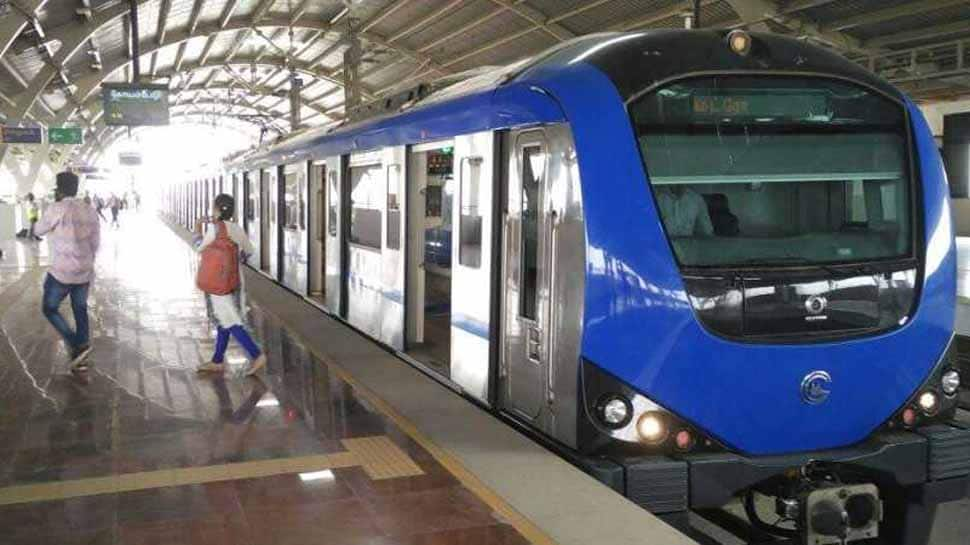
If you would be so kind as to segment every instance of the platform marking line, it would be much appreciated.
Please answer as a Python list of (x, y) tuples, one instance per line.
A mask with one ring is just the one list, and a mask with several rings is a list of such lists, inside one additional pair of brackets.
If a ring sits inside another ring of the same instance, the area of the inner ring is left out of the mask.
[(352, 467), (360, 467), (371, 479), (380, 480), (424, 475), (424, 471), (399, 447), (386, 436), (377, 436), (342, 440), (347, 451), (325, 454), (263, 460), (184, 468), (167, 469), (64, 481), (38, 483), (0, 488), (0, 505), (21, 504), (186, 485), (238, 480)]

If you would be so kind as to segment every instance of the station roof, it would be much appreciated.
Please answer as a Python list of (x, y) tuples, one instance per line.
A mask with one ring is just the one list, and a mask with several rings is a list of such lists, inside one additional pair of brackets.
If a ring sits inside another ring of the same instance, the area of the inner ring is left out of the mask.
[[(289, 132), (289, 91), (293, 73), (303, 81), (301, 123), (312, 126), (338, 122), (345, 118), (343, 59), (349, 45), (358, 39), (362, 50), (358, 90), (365, 104), (409, 84), (449, 77), (483, 66), (507, 64), (567, 40), (594, 32), (683, 27), (693, 2), (682, 0), (133, 0), (137, 1), (141, 81), (170, 85), (173, 117), (241, 122)], [(917, 100), (934, 101), (970, 96), (970, 0), (700, 0), (701, 27), (744, 28), (796, 36), (829, 47), (895, 83)], [(103, 125), (99, 91), (101, 83), (132, 81), (134, 53), (130, 44), (130, 0), (0, 0), (0, 118), (4, 123), (75, 124), (85, 127), (94, 143), (109, 137), (112, 129)]]

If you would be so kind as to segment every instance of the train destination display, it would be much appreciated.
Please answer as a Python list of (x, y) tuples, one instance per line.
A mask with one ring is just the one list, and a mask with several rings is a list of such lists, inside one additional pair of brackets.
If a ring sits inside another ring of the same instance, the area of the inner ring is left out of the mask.
[(116, 126), (153, 126), (169, 124), (169, 104), (168, 99), (169, 91), (167, 85), (157, 85), (103, 84), (102, 89), (102, 96), (105, 124)]

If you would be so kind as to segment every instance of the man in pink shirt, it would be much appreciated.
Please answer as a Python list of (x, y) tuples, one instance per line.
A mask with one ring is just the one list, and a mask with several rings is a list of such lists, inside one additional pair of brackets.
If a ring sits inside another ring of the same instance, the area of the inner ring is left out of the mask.
[[(69, 348), (73, 371), (86, 371), (87, 367), (84, 361), (90, 352), (89, 328), (87, 306), (89, 287), (94, 275), (94, 259), (100, 243), (100, 227), (95, 210), (81, 199), (76, 198), (78, 187), (78, 177), (69, 171), (57, 174), (55, 202), (37, 224), (35, 232), (38, 236), (48, 235), (52, 257), (52, 265), (45, 280), (42, 309), (45, 316), (64, 339)], [(59, 311), (60, 303), (70, 295), (76, 330), (72, 330)]]

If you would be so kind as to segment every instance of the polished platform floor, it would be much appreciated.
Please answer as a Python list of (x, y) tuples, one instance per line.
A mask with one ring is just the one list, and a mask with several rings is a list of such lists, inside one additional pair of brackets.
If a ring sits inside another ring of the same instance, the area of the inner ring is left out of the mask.
[(199, 377), (193, 369), (211, 354), (213, 342), (202, 299), (192, 284), (195, 258), (182, 241), (158, 220), (131, 216), (118, 231), (106, 231), (91, 298), (93, 369), (87, 378), (68, 373), (66, 351), (38, 310), (47, 244), (2, 242), (6, 256), (0, 263), (0, 473), (0, 543), (7, 545), (203, 544), (344, 545), (525, 544), (525, 538), (348, 383), (288, 334), (276, 319), (254, 306), (252, 314), (255, 332), (269, 355), (268, 372), (261, 378), (242, 377), (245, 361), (238, 347), (231, 347), (225, 377)]

